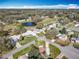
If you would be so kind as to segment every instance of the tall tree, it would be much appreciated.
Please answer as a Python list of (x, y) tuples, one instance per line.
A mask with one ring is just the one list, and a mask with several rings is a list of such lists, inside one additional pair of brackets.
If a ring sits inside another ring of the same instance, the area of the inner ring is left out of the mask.
[(36, 28), (41, 29), (45, 26), (44, 25), (42, 22), (41, 22), (37, 23), (37, 24)]

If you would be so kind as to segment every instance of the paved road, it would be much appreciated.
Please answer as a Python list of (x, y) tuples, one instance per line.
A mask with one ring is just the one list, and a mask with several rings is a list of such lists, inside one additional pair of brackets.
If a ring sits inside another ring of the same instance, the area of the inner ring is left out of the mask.
[(61, 50), (61, 54), (63, 54), (69, 58), (70, 59), (79, 59), (79, 50), (74, 48), (73, 46), (67, 46), (63, 47), (58, 45), (59, 44), (53, 43), (50, 42), (51, 44), (56, 46)]
[(35, 44), (35, 41), (33, 41), (23, 46), (12, 51), (4, 55), (3, 54), (3, 59), (7, 58), (19, 51), (25, 48), (30, 46), (31, 44)]
[(66, 56), (70, 59), (79, 59), (79, 50), (75, 48), (72, 46), (64, 46), (66, 47), (62, 46), (61, 46), (53, 42), (46, 40), (46, 38), (44, 37), (38, 37), (39, 39), (43, 39), (43, 40), (48, 42), (53, 45), (57, 47), (61, 50), (61, 54), (57, 57), (59, 57), (64, 54)]

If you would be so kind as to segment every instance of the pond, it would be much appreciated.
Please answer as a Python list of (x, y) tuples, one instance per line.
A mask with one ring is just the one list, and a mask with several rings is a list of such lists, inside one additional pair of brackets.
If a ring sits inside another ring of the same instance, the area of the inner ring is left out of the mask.
[(26, 22), (21, 24), (24, 26), (35, 26), (37, 24), (34, 22)]

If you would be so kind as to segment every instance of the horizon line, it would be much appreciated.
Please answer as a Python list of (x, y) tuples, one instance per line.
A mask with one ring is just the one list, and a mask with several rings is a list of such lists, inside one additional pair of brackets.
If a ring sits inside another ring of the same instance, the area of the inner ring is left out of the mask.
[(59, 4), (55, 5), (38, 5), (34, 6), (36, 5), (32, 6), (28, 5), (22, 6), (2, 6), (4, 7), (0, 6), (0, 9), (79, 9), (79, 5), (75, 4), (70, 4), (66, 5), (62, 4)]

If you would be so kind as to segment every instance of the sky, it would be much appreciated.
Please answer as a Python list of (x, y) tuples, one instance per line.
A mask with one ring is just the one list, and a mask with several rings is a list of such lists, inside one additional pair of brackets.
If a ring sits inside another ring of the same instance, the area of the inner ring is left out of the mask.
[(79, 9), (79, 0), (0, 0), (0, 8), (74, 8)]

